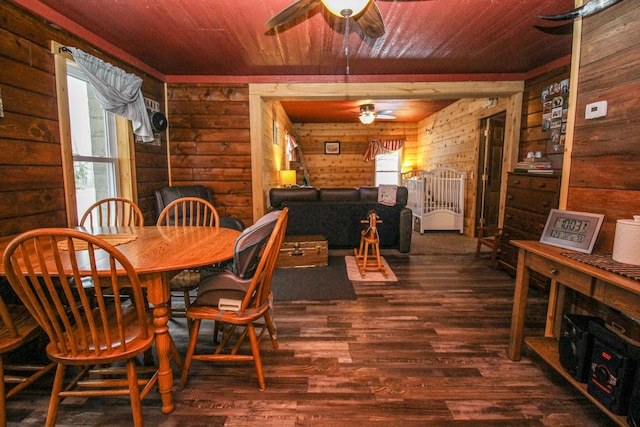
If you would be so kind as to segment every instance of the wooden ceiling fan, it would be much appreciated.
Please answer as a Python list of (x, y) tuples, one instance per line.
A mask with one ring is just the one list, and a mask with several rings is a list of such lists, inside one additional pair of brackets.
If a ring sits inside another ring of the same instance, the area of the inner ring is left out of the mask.
[(376, 39), (384, 35), (385, 31), (384, 22), (375, 0), (298, 0), (293, 3), (279, 12), (266, 22), (266, 27), (273, 28), (283, 25), (321, 5), (325, 7), (333, 14), (346, 19), (353, 18), (367, 36), (372, 39)]

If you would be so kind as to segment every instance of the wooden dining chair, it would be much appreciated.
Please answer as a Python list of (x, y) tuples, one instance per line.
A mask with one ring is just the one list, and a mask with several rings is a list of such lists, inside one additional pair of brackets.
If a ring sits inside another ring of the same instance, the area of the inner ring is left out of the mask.
[(106, 198), (96, 202), (87, 209), (81, 218), (80, 225), (84, 227), (95, 226), (140, 226), (144, 225), (144, 219), (143, 214), (139, 206), (132, 201), (124, 198)]
[[(56, 363), (51, 361), (43, 364), (34, 362), (35, 358), (18, 362), (17, 356), (14, 362), (5, 361), (5, 357), (30, 343), (36, 343), (44, 334), (38, 323), (23, 304), (6, 304), (0, 296), (0, 377), (0, 426), (6, 426), (6, 400), (12, 397), (33, 383), (55, 367)], [(7, 391), (6, 385), (13, 385)]]
[[(187, 310), (187, 317), (193, 319), (193, 327), (182, 373), (180, 388), (185, 388), (192, 360), (219, 362), (242, 362), (253, 361), (260, 389), (266, 388), (259, 346), (264, 334), (268, 330), (274, 349), (278, 348), (276, 330), (272, 315), (272, 299), (271, 284), (277, 258), (284, 239), (288, 217), (288, 208), (284, 208), (273, 220), (275, 224), (251, 279), (241, 279), (229, 270), (206, 279), (200, 285), (196, 299)], [(223, 324), (223, 336), (213, 354), (196, 354), (196, 349), (200, 327), (202, 320), (210, 320)], [(250, 342), (250, 355), (240, 349), (247, 334)], [(263, 321), (258, 334), (255, 329), (259, 321)], [(233, 338), (237, 339), (230, 348)], [(243, 280), (249, 286), (243, 287)], [(268, 221), (262, 225), (268, 226)]]
[[(212, 204), (204, 199), (193, 197), (184, 197), (175, 200), (168, 204), (161, 212), (157, 221), (157, 226), (202, 226), (219, 227), (220, 221), (218, 212)], [(191, 303), (191, 291), (197, 288), (201, 278), (200, 270), (185, 270), (170, 279), (169, 283), (172, 296), (178, 294), (183, 297), (184, 304), (184, 308), (171, 304), (171, 297), (169, 300), (169, 306), (173, 317), (186, 317), (186, 311)], [(190, 332), (191, 330), (192, 322), (187, 317), (187, 325)]]
[[(50, 342), (46, 347), (47, 356), (57, 365), (46, 422), (46, 426), (54, 426), (62, 399), (72, 396), (82, 397), (127, 395), (130, 399), (134, 426), (143, 426), (141, 401), (158, 381), (157, 367), (137, 367), (136, 357), (149, 350), (154, 342), (154, 328), (152, 313), (144, 297), (138, 276), (131, 263), (118, 249), (100, 238), (72, 229), (51, 228), (34, 230), (23, 233), (10, 242), (6, 249), (3, 260), (5, 273), (14, 291), (48, 336)], [(100, 283), (92, 294), (95, 304), (88, 304), (88, 291), (81, 285), (83, 277), (91, 277), (94, 283)], [(70, 379), (65, 376), (68, 366), (76, 368), (77, 375)], [(126, 296), (121, 292), (127, 288)]]

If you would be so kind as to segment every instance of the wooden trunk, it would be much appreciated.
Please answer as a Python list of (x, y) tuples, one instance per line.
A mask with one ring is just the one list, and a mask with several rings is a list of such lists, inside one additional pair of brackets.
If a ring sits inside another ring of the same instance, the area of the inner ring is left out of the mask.
[(286, 236), (280, 251), (276, 266), (277, 268), (328, 266), (328, 245), (326, 239), (321, 235), (299, 235), (297, 236)]

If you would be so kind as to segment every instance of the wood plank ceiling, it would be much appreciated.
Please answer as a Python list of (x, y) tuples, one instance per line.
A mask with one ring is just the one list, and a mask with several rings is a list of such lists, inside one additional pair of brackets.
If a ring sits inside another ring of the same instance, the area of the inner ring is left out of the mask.
[[(378, 39), (369, 39), (353, 21), (345, 40), (345, 20), (331, 14), (321, 5), (281, 27), (270, 29), (265, 26), (266, 21), (295, 0), (10, 0), (41, 15), (51, 23), (74, 32), (88, 31), (99, 48), (109, 51), (120, 50), (136, 58), (169, 82), (194, 81), (204, 76), (224, 81), (261, 82), (359, 82), (495, 80), (521, 80), (534, 70), (567, 57), (571, 52), (571, 23), (554, 23), (538, 19), (536, 14), (552, 14), (572, 9), (574, 0), (376, 0), (385, 23), (386, 33)], [(326, 108), (309, 108), (309, 104), (291, 103), (286, 107), (293, 121), (355, 121), (361, 100), (345, 104), (325, 103)], [(393, 109), (400, 121), (413, 121), (441, 108), (454, 100), (440, 100), (403, 105), (396, 100), (369, 100), (376, 102), (376, 110)], [(349, 75), (346, 74), (347, 59), (345, 45), (348, 49)]]

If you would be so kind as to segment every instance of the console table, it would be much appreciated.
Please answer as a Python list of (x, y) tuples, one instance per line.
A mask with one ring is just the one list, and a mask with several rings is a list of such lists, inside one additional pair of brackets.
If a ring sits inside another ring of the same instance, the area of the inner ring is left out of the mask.
[[(623, 276), (570, 258), (561, 254), (573, 251), (532, 241), (512, 240), (510, 243), (518, 248), (518, 258), (509, 348), (509, 358), (514, 361), (520, 360), (523, 340), (530, 348), (619, 425), (627, 426), (625, 417), (616, 415), (607, 410), (603, 405), (587, 392), (587, 386), (574, 380), (562, 367), (559, 361), (558, 340), (563, 313), (565, 290), (569, 288), (635, 318), (640, 318), (640, 282)], [(524, 340), (523, 333), (529, 283), (529, 274), (533, 271), (548, 277), (551, 281), (544, 337), (529, 337)]]

